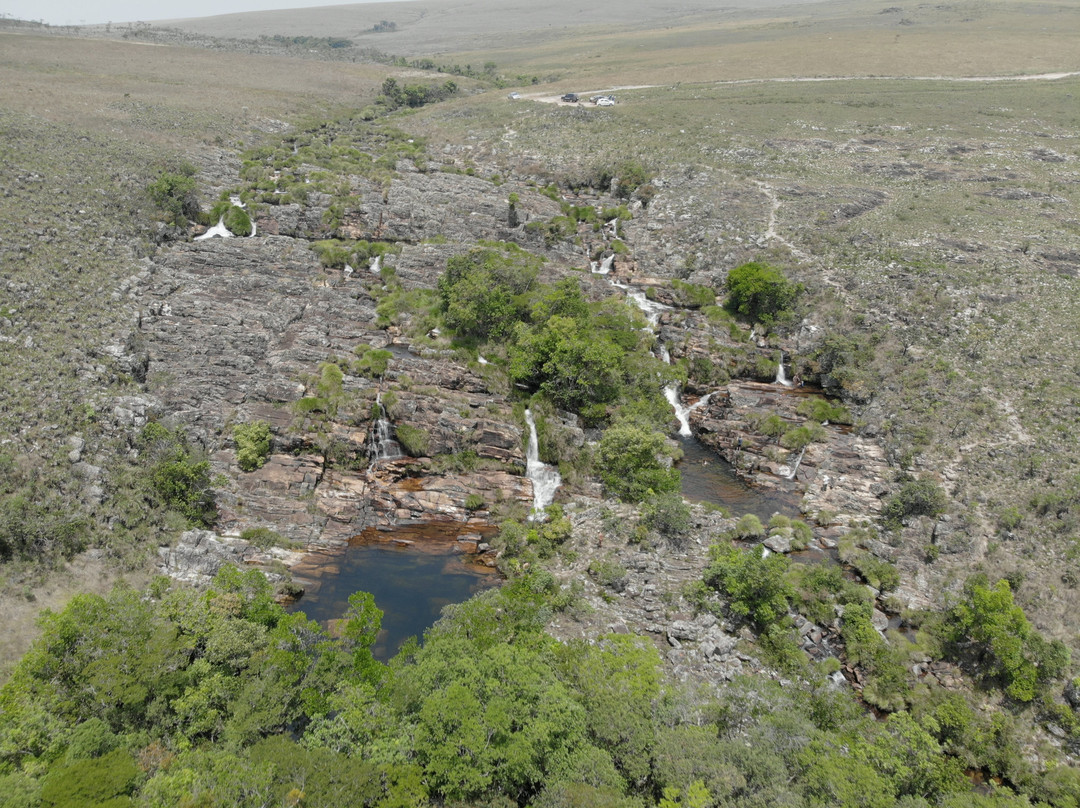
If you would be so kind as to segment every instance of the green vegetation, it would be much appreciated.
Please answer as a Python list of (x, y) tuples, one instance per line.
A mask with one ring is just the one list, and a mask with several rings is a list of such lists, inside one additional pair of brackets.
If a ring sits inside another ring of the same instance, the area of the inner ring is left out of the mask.
[(887, 501), (883, 514), (886, 523), (894, 528), (899, 526), (903, 519), (913, 516), (923, 516), (936, 517), (942, 514), (946, 507), (947, 499), (945, 493), (937, 483), (930, 479), (909, 479), (904, 481), (899, 491)]
[[(1008, 774), (1033, 794), (1052, 794), (1054, 808), (1066, 808), (1076, 783), (1057, 774), (1033, 775), (1018, 756), (1000, 768), (1013, 743), (1008, 727), (976, 715), (959, 694), (935, 694), (922, 709), (875, 722), (844, 692), (827, 686), (810, 670), (784, 686), (763, 677), (739, 677), (710, 697), (663, 682), (659, 655), (650, 641), (622, 634), (560, 644), (542, 631), (559, 591), (549, 573), (536, 571), (448, 610), (420, 647), (409, 645), (387, 666), (370, 657), (382, 616), (367, 594), (354, 595), (333, 638), (301, 614), (285, 615), (261, 573), (225, 568), (205, 593), (157, 581), (148, 594), (120, 588), (107, 597), (81, 596), (62, 612), (45, 615), (43, 636), (0, 691), (0, 778), (7, 802), (22, 805), (183, 805), (196, 792), (205, 804), (250, 807), (268, 804), (340, 805), (421, 806), (446, 803), (524, 805), (705, 805), (708, 795), (719, 795), (730, 805), (881, 805), (962, 804), (970, 786), (959, 773), (969, 764)], [(773, 598), (752, 587), (740, 599), (749, 617)], [(594, 575), (617, 588), (619, 568), (598, 561)], [(1029, 802), (1001, 788), (993, 804), (1019, 808)], [(858, 624), (859, 608), (849, 607), (844, 623)]]
[(248, 472), (256, 470), (264, 465), (269, 456), (271, 445), (271, 433), (269, 424), (264, 421), (256, 421), (250, 423), (238, 424), (233, 427), (233, 436), (237, 446), (237, 462), (241, 469)]
[(1068, 666), (1069, 652), (1060, 641), (1048, 641), (1032, 627), (1020, 606), (1014, 603), (1011, 589), (1007, 581), (1001, 580), (991, 587), (984, 576), (975, 576), (966, 583), (962, 598), (948, 613), (944, 635), (953, 645), (956, 654), (973, 654), (977, 669), (991, 679), (999, 679), (1008, 695), (1020, 702), (1030, 702), (1046, 684), (1061, 677)]
[(209, 462), (191, 449), (179, 428), (173, 431), (159, 422), (153, 421), (144, 426), (137, 443), (147, 459), (149, 487), (146, 494), (152, 503), (179, 514), (192, 525), (206, 528), (216, 521), (217, 514), (210, 483)]
[(715, 292), (711, 287), (694, 284), (678, 279), (673, 279), (671, 283), (674, 294), (675, 300), (679, 305), (689, 308), (702, 308), (715, 305), (716, 298)]
[(679, 471), (663, 461), (669, 452), (664, 436), (633, 423), (634, 422), (618, 422), (605, 430), (598, 448), (597, 466), (606, 490), (621, 499), (631, 502), (639, 502), (653, 495), (679, 491), (681, 476)]
[(311, 243), (311, 248), (318, 256), (322, 265), (329, 268), (344, 269), (347, 263), (355, 268), (365, 268), (374, 257), (400, 252), (400, 246), (385, 242), (360, 240), (334, 239), (317, 240)]
[(790, 318), (793, 314), (792, 307), (803, 291), (802, 285), (788, 281), (780, 271), (770, 265), (758, 262), (749, 262), (732, 269), (727, 276), (728, 307), (735, 313), (752, 321), (767, 325)]
[(785, 577), (789, 562), (782, 554), (770, 554), (763, 557), (760, 550), (742, 550), (732, 547), (724, 548), (715, 544), (710, 550), (710, 563), (703, 576), (705, 583), (721, 592), (727, 596), (732, 613), (751, 622), (759, 629), (764, 629), (786, 618), (789, 601), (793, 593)]
[(446, 324), (463, 338), (481, 341), (507, 339), (516, 323), (528, 316), (526, 293), (535, 285), (541, 261), (515, 245), (506, 243), (474, 249), (465, 255), (455, 256), (448, 261), (446, 271), (439, 281), (438, 288)]
[(405, 423), (395, 424), (394, 430), (396, 438), (408, 455), (415, 457), (425, 456), (428, 452), (430, 446), (431, 436), (426, 430)]
[(199, 218), (200, 208), (196, 192), (195, 167), (188, 163), (183, 163), (175, 170), (162, 170), (158, 177), (146, 187), (151, 199), (164, 216), (166, 223), (178, 226), (185, 226), (188, 222)]

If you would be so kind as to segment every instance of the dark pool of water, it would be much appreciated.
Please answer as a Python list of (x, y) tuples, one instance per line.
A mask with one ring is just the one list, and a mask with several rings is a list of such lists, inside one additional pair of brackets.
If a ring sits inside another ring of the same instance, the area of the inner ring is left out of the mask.
[(371, 592), (379, 609), (383, 609), (382, 629), (372, 651), (377, 660), (386, 661), (396, 653), (404, 641), (411, 636), (422, 638), (423, 632), (437, 621), (444, 606), (462, 602), (479, 592), (497, 585), (501, 579), (492, 571), (468, 563), (468, 559), (449, 544), (433, 547), (400, 546), (389, 543), (351, 545), (340, 558), (337, 572), (318, 576), (317, 585), (289, 607), (291, 611), (304, 611), (308, 617), (325, 625), (342, 617), (348, 606), (348, 597), (358, 591)]
[(798, 516), (798, 497), (796, 493), (768, 491), (750, 486), (736, 474), (733, 467), (721, 456), (701, 443), (694, 437), (679, 438), (684, 456), (677, 466), (682, 476), (681, 494), (690, 501), (714, 503), (729, 508), (734, 515), (753, 513), (766, 522), (775, 512), (790, 516)]

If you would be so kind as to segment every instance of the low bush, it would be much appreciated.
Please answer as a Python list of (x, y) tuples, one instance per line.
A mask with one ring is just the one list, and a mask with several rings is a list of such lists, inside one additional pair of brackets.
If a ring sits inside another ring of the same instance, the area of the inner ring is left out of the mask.
[(397, 440), (408, 455), (415, 457), (426, 456), (430, 447), (431, 435), (427, 430), (407, 424), (397, 424), (394, 429)]
[(936, 517), (944, 513), (947, 503), (946, 494), (938, 484), (932, 480), (924, 478), (904, 482), (900, 490), (888, 500), (883, 511), (885, 523), (892, 528), (898, 528), (904, 518), (922, 515)]
[(732, 547), (724, 548), (716, 544), (710, 550), (711, 561), (703, 576), (705, 583), (728, 597), (731, 613), (749, 620), (760, 630), (786, 618), (789, 601), (793, 593), (785, 575), (790, 561), (784, 556), (776, 553), (763, 557), (759, 548), (747, 551)]

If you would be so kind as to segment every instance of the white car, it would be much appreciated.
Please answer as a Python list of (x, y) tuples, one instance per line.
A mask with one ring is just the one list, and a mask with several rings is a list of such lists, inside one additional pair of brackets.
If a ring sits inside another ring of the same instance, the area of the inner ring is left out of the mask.
[(508, 100), (518, 100), (523, 96), (518, 92), (511, 92), (508, 96)]
[(596, 106), (615, 106), (615, 100), (609, 97), (602, 97), (596, 100)]

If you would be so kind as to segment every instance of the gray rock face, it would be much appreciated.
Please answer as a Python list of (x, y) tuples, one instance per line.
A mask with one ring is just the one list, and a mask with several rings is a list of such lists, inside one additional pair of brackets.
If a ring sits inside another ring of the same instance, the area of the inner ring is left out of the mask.
[[(218, 488), (219, 528), (230, 532), (267, 524), (290, 539), (318, 548), (335, 548), (369, 526), (424, 519), (481, 520), (495, 502), (532, 501), (531, 485), (525, 477), (523, 431), (501, 388), (487, 382), (479, 365), (468, 365), (451, 352), (404, 350), (401, 326), (380, 320), (375, 306), (382, 282), (362, 267), (352, 274), (322, 267), (308, 239), (332, 237), (397, 240), (402, 251), (384, 258), (404, 288), (434, 288), (450, 256), (463, 252), (482, 239), (513, 238), (532, 241), (523, 224), (560, 214), (558, 204), (534, 191), (519, 187), (519, 230), (507, 228), (508, 189), (468, 175), (417, 171), (410, 163), (387, 188), (354, 176), (354, 199), (336, 232), (328, 231), (323, 215), (332, 199), (313, 192), (305, 205), (263, 206), (258, 215), (259, 236), (171, 244), (147, 263), (134, 291), (141, 310), (130, 338), (105, 350), (116, 364), (139, 362), (138, 378), (149, 378), (153, 396), (118, 399), (112, 415), (120, 428), (139, 429), (153, 411), (181, 422), (192, 442), (210, 451), (215, 471), (230, 481)], [(392, 391), (389, 432), (411, 430), (410, 450), (422, 456), (372, 464), (373, 400)], [(275, 453), (256, 473), (239, 471), (229, 425), (256, 420), (271, 424)], [(340, 391), (325, 411), (306, 418), (294, 406), (302, 397), (322, 395), (315, 384), (321, 363), (334, 361), (345, 371)], [(355, 348), (396, 344), (384, 379), (364, 377), (350, 367)], [(479, 459), (479, 470), (445, 472), (428, 458), (455, 457), (467, 452)], [(579, 263), (585, 259), (569, 243), (546, 246), (541, 238), (536, 248), (554, 258), (565, 253)], [(585, 439), (575, 423), (566, 423), (563, 431), (579, 444)], [(556, 276), (566, 271), (557, 260), (550, 271)], [(72, 463), (81, 460), (80, 447), (72, 447)], [(442, 244), (422, 243), (438, 235)]]
[(165, 574), (178, 580), (199, 585), (206, 585), (225, 564), (241, 565), (252, 550), (250, 545), (237, 539), (225, 539), (208, 530), (191, 530), (182, 534), (176, 546), (159, 548), (159, 569)]

